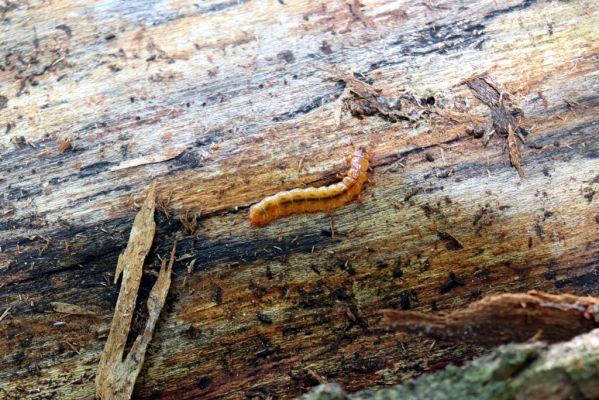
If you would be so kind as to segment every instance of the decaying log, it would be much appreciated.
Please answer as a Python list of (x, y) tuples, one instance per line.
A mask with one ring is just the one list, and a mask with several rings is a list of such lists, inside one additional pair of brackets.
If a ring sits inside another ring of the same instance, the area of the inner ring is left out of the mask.
[(551, 345), (540, 342), (502, 346), (493, 352), (461, 367), (450, 366), (443, 370), (387, 389), (372, 389), (349, 395), (337, 384), (327, 384), (319, 386), (310, 393), (302, 396), (300, 400), (370, 400), (381, 399), (398, 400), (435, 399), (518, 400), (538, 400), (549, 399), (556, 400), (589, 399), (599, 398), (599, 341), (599, 328), (586, 334), (578, 336), (567, 342)]
[[(450, 314), (487, 295), (540, 290), (550, 293), (599, 296), (598, 196), (599, 186), (599, 6), (592, 0), (564, 2), (520, 0), (408, 1), (136, 1), (96, 0), (81, 2), (0, 1), (0, 396), (10, 399), (93, 398), (95, 377), (119, 291), (113, 272), (145, 193), (156, 181), (156, 235), (142, 274), (139, 301), (147, 298), (165, 256), (178, 241), (170, 291), (132, 396), (141, 399), (185, 399), (292, 398), (322, 381), (337, 381), (350, 392), (375, 385), (394, 385), (408, 378), (468, 360), (490, 350), (486, 347), (388, 330), (380, 325), (381, 309)], [(373, 152), (374, 184), (367, 187), (361, 199), (327, 214), (302, 215), (279, 220), (261, 229), (249, 226), (248, 206), (280, 190), (333, 183), (356, 145)], [(484, 147), (484, 134), (495, 122), (491, 107), (466, 84), (477, 76), (502, 88), (498, 106), (517, 113), (510, 153), (505, 132), (495, 133)], [(139, 304), (132, 320), (132, 335), (144, 331), (145, 308)], [(509, 162), (515, 145), (519, 148), (524, 179)], [(374, 89), (373, 96), (361, 96), (350, 76)]]

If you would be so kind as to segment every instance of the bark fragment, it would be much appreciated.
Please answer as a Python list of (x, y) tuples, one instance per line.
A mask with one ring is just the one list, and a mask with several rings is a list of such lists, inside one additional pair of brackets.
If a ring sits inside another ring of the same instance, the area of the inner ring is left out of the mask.
[(515, 105), (512, 100), (513, 96), (490, 76), (485, 73), (467, 79), (465, 83), (472, 92), (476, 98), (490, 108), (490, 114), (491, 126), (485, 135), (484, 142), (487, 143), (491, 136), (495, 133), (506, 139), (509, 156), (511, 164), (515, 167), (521, 177), (524, 177), (524, 171), (522, 167), (522, 158), (521, 151), (516, 140), (516, 135), (520, 130), (519, 122), (523, 115), (522, 110)]
[(320, 65), (313, 65), (313, 67), (320, 69), (342, 80), (346, 83), (346, 87), (341, 96), (336, 100), (334, 117), (336, 125), (339, 126), (341, 119), (341, 115), (343, 111), (348, 111), (356, 118), (361, 119), (365, 116), (369, 116), (378, 115), (382, 118), (391, 122), (408, 121), (416, 121), (419, 117), (419, 108), (416, 99), (412, 96), (406, 93), (397, 98), (386, 94), (384, 90), (378, 89), (368, 83), (356, 78), (354, 74)]
[(489, 296), (472, 304), (466, 309), (453, 312), (446, 316), (393, 310), (384, 311), (384, 323), (398, 330), (418, 334), (437, 339), (457, 340), (487, 346), (503, 344), (511, 341), (520, 342), (533, 338), (550, 342), (566, 340), (599, 327), (599, 298), (582, 297), (571, 295), (553, 295), (530, 290), (528, 293), (508, 294)]
[(134, 222), (127, 247), (119, 257), (115, 277), (115, 283), (122, 272), (123, 276), (121, 288), (115, 309), (109, 335), (100, 362), (96, 376), (96, 397), (100, 399), (130, 399), (136, 379), (142, 367), (148, 343), (151, 341), (154, 328), (163, 306), (170, 286), (172, 266), (175, 260), (176, 242), (174, 243), (169, 262), (164, 259), (157, 280), (150, 293), (147, 303), (149, 316), (143, 333), (136, 338), (127, 356), (123, 359), (127, 337), (129, 332), (143, 270), (144, 261), (152, 245), (156, 227), (154, 220), (155, 204), (155, 191), (153, 187), (148, 194), (142, 208), (137, 215)]

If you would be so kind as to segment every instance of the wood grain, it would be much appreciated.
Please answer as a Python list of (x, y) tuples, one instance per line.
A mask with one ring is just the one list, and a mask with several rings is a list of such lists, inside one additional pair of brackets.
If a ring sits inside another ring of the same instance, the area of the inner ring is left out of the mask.
[[(111, 279), (119, 252), (125, 247), (135, 212), (153, 180), (159, 193), (156, 240), (141, 287), (147, 293), (160, 266), (159, 254), (167, 254), (177, 238), (178, 258), (167, 303), (134, 392), (135, 398), (288, 398), (302, 393), (322, 379), (338, 381), (349, 391), (392, 383), (478, 355), (486, 349), (389, 332), (379, 326), (381, 308), (448, 312), (461, 309), (484, 294), (532, 290), (598, 296), (599, 98), (599, 10), (594, 1), (364, 1), (358, 13), (345, 2), (271, 1), (54, 1), (4, 2), (0, 12), (0, 316), (0, 373), (0, 393), (9, 398), (92, 398), (93, 381), (118, 292)], [(265, 196), (291, 188), (332, 183), (354, 146), (366, 146), (374, 155), (375, 185), (366, 191), (362, 204), (350, 204), (331, 213), (299, 216), (277, 221), (261, 229), (250, 227), (246, 208)], [(519, 123), (527, 132), (522, 150), (523, 180), (509, 164), (505, 139), (494, 137), (485, 148), (475, 134), (491, 124), (490, 110), (463, 84), (470, 76), (484, 72), (507, 89), (523, 116)], [(335, 127), (335, 100), (344, 92), (344, 84), (313, 65), (319, 64), (350, 72), (391, 96), (412, 96), (418, 103), (419, 120), (392, 122), (377, 115), (356, 118), (346, 114)], [(65, 315), (52, 310), (53, 301), (101, 311), (100, 315)], [(179, 221), (187, 215), (197, 226)]]

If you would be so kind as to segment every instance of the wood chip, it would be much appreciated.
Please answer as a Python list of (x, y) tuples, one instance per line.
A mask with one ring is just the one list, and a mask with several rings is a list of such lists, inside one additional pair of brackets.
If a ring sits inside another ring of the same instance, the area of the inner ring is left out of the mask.
[(50, 305), (53, 311), (58, 313), (74, 315), (86, 315), (95, 316), (99, 314), (94, 311), (86, 309), (77, 305), (67, 303), (59, 302), (51, 302)]
[(168, 149), (162, 152), (124, 161), (118, 165), (110, 169), (110, 171), (116, 171), (135, 167), (155, 163), (159, 163), (173, 159), (180, 155), (186, 148), (174, 148), (172, 149)]
[(172, 269), (175, 259), (176, 242), (174, 243), (169, 262), (164, 259), (156, 282), (151, 291), (147, 301), (148, 313), (148, 319), (143, 333), (136, 338), (129, 353), (124, 357), (125, 346), (129, 332), (143, 270), (144, 261), (151, 247), (155, 233), (156, 225), (154, 221), (155, 203), (155, 188), (153, 187), (148, 194), (145, 201), (134, 222), (127, 247), (119, 257), (115, 275), (115, 282), (122, 273), (123, 278), (108, 338), (100, 362), (96, 376), (96, 397), (100, 399), (130, 399), (137, 377), (142, 367), (147, 347), (152, 338), (153, 331), (165, 301), (170, 286)]
[(58, 142), (58, 148), (59, 154), (62, 154), (66, 152), (67, 150), (72, 149), (72, 143), (70, 138), (65, 138), (67, 137), (63, 138)]
[(507, 142), (508, 144), (508, 151), (510, 159), (511, 164), (516, 168), (520, 177), (524, 179), (525, 175), (524, 170), (522, 166), (522, 158), (521, 151), (518, 145), (516, 136), (515, 136), (513, 128), (509, 125), (508, 130)]
[(12, 307), (9, 307), (4, 310), (4, 311), (0, 316), (0, 321), (1, 321), (9, 315), (11, 308)]

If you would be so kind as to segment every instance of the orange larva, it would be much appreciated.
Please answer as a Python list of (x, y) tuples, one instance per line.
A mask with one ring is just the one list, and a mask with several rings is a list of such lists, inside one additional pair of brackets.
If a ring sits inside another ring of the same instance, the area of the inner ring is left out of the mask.
[(249, 213), (249, 219), (253, 224), (261, 226), (282, 217), (294, 214), (308, 213), (328, 211), (341, 206), (352, 200), (361, 192), (364, 185), (368, 180), (367, 173), (371, 157), (362, 147), (355, 150), (350, 160), (350, 168), (340, 182), (327, 186), (316, 188), (310, 187), (281, 192), (265, 198), (250, 208)]

